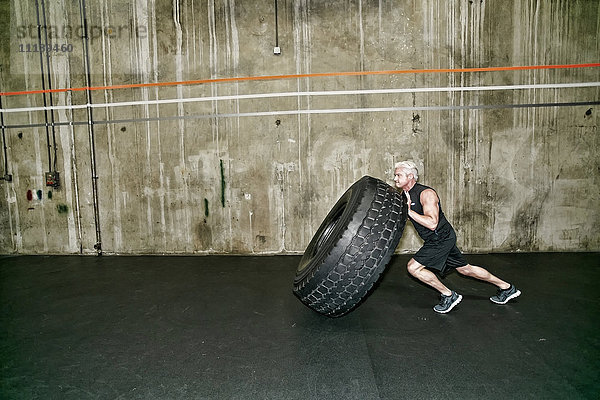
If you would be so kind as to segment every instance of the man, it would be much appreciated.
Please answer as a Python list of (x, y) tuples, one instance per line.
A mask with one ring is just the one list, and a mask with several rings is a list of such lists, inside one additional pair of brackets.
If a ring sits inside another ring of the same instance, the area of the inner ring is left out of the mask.
[(461, 274), (494, 284), (498, 287), (498, 293), (489, 299), (495, 304), (505, 304), (510, 300), (518, 297), (521, 293), (515, 286), (500, 279), (481, 267), (468, 264), (464, 257), (456, 245), (456, 235), (452, 226), (445, 217), (437, 194), (433, 189), (418, 183), (418, 171), (416, 165), (410, 161), (404, 161), (395, 164), (395, 171), (394, 180), (396, 187), (404, 191), (408, 204), (408, 216), (417, 232), (424, 242), (423, 246), (408, 263), (407, 268), (411, 275), (440, 292), (441, 300), (433, 309), (439, 313), (447, 313), (462, 301), (462, 296), (446, 287), (432, 271), (436, 271), (443, 275), (454, 268)]

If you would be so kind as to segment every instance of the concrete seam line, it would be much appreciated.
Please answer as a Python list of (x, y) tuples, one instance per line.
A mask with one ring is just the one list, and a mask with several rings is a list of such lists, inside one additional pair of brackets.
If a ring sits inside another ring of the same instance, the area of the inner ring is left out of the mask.
[(124, 102), (100, 103), (81, 105), (77, 105), (0, 109), (0, 113), (9, 113), (75, 109), (116, 107), (146, 105), (152, 105), (214, 101), (239, 100), (265, 98), (293, 97), (302, 96), (333, 96), (356, 95), (409, 93), (444, 92), (489, 91), (536, 89), (551, 89), (570, 88), (593, 87), (600, 87), (600, 82), (580, 82), (575, 83), (536, 84), (518, 85), (485, 86), (463, 87), (412, 88), (382, 89), (373, 89), (329, 91), (285, 92), (264, 93), (240, 95), (232, 95), (188, 98), (182, 99), (170, 99)]

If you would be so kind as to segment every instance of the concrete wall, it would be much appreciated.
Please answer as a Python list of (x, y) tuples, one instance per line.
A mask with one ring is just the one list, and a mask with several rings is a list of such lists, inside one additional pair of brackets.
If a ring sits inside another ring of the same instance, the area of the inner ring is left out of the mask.
[[(388, 73), (352, 76), (338, 75), (156, 86), (91, 91), (92, 110), (93, 128), (89, 129), (87, 108), (8, 112), (15, 109), (44, 106), (44, 94), (1, 95), (6, 149), (0, 156), (13, 182), (0, 182), (0, 253), (93, 253), (99, 240), (104, 253), (259, 253), (302, 252), (333, 203), (356, 180), (366, 174), (392, 182), (393, 162), (409, 158), (421, 166), (421, 181), (436, 188), (464, 252), (600, 250), (600, 156), (598, 87), (556, 87), (563, 84), (600, 81), (599, 67), (471, 72)], [(85, 42), (79, 37), (83, 4), (87, 20), (91, 87), (255, 76), (373, 71), (598, 63), (600, 16), (598, 0), (482, 0), (278, 1), (278, 40), (282, 55), (274, 56), (275, 30), (274, 1), (214, 0), (38, 1), (41, 21), (56, 30), (49, 42), (73, 45), (73, 52), (55, 51), (48, 60), (36, 53), (19, 52), (19, 45), (37, 42), (36, 1), (12, 0), (1, 4), (2, 30), (0, 92), (86, 87)], [(381, 93), (302, 95), (308, 91), (443, 88), (551, 84), (551, 88)], [(86, 90), (46, 94), (46, 106), (87, 105)], [(414, 252), (421, 244), (409, 226), (397, 251)], [(44, 175), (55, 163), (61, 178), (61, 188), (46, 187)], [(199, 98), (195, 102), (117, 106), (113, 103)], [(272, 93), (272, 97), (247, 99), (240, 95)], [(46, 118), (60, 125), (45, 130)], [(234, 96), (228, 99), (201, 101), (215, 96)], [(49, 75), (39, 69), (50, 64)], [(95, 149), (95, 178), (91, 149)]]

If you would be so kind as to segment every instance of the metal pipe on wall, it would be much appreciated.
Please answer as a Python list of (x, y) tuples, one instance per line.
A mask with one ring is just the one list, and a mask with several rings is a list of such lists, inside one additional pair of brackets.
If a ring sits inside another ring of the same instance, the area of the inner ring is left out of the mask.
[[(52, 172), (52, 162), (51, 151), (50, 138), (49, 125), (48, 112), (46, 109), (44, 112), (45, 123), (45, 127), (47, 143), (48, 163), (49, 167), (48, 170)], [(39, 49), (43, 48), (42, 47), (42, 38), (41, 31), (42, 27), (40, 19), (39, 4), (38, 0), (35, 0), (36, 12), (36, 17)], [(40, 63), (41, 77), (42, 89), (45, 91), (46, 89), (45, 75), (43, 61), (43, 56), (41, 51), (39, 51)], [(44, 107), (48, 107), (47, 106), (46, 92), (42, 93)]]
[(279, 44), (278, 25), (278, 4), (277, 0), (274, 0), (275, 14), (275, 47), (279, 48)]
[[(4, 174), (0, 178), (0, 180), (4, 180), (9, 182), (12, 181), (12, 175), (8, 173), (8, 161), (7, 148), (5, 134), (4, 114), (0, 112), (0, 123), (2, 135), (3, 148), (4, 162)], [(2, 96), (0, 96), (0, 109), (2, 109)]]
[(91, 76), (89, 58), (88, 28), (86, 12), (86, 5), (85, 0), (80, 0), (80, 13), (84, 34), (82, 38), (84, 50), (84, 58), (86, 82), (87, 87), (86, 91), (87, 109), (88, 121), (87, 121), (90, 151), (93, 202), (94, 216), (96, 235), (96, 241), (94, 248), (98, 255), (102, 255), (101, 235), (99, 209), (97, 174), (96, 158), (95, 149), (95, 144), (93, 114), (91, 106), (92, 102), (91, 92), (88, 87), (91, 87)]
[[(471, 110), (513, 109), (536, 108), (565, 107), (572, 107), (600, 105), (600, 101), (581, 101), (579, 102), (561, 102), (509, 104), (441, 106), (408, 106), (386, 107), (340, 108), (312, 109), (301, 109), (270, 111), (244, 112), (212, 114), (191, 114), (180, 116), (169, 116), (138, 118), (117, 119), (107, 120), (94, 120), (94, 125), (161, 121), (184, 120), (221, 118), (256, 117), (286, 115), (329, 114), (342, 114), (384, 112), (417, 111), (438, 111)], [(90, 123), (84, 121), (70, 121), (56, 122), (55, 126), (69, 126), (86, 125)], [(41, 127), (45, 124), (17, 124), (15, 125), (7, 125), (6, 128), (15, 129), (24, 128)], [(104, 104), (103, 107), (107, 107), (111, 105)], [(97, 105), (90, 105), (91, 109)]]
[[(50, 51), (48, 51), (48, 26), (46, 20), (46, 16), (45, 1), (41, 0), (42, 12), (43, 19), (44, 25), (45, 39), (46, 53), (46, 65), (47, 75), (48, 89), (52, 90), (52, 82), (50, 68)], [(54, 152), (53, 156), (53, 162), (50, 168), (49, 172), (56, 172), (57, 168), (57, 151), (56, 138), (54, 112), (53, 110), (50, 110), (50, 117), (52, 136), (52, 144)], [(50, 107), (53, 107), (53, 98), (52, 93), (49, 93), (49, 99)]]

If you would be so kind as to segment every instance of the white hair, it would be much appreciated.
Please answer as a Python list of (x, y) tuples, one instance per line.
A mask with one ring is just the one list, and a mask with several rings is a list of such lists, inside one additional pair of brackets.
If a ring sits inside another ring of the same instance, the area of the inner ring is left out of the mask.
[(394, 167), (395, 169), (399, 169), (403, 170), (406, 174), (412, 173), (414, 177), (415, 180), (418, 180), (418, 171), (417, 167), (415, 163), (411, 161), (400, 161), (402, 162), (397, 162)]

